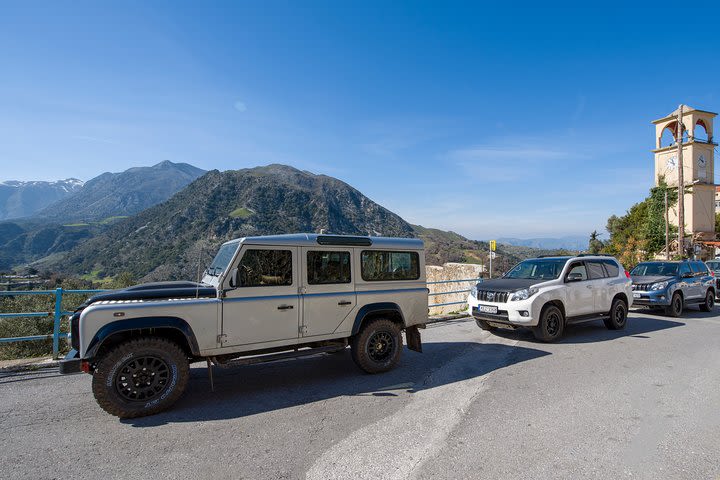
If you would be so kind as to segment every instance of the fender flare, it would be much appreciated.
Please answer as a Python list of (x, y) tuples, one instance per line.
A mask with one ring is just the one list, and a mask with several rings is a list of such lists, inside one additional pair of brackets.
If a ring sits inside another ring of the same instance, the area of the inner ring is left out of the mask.
[(199, 356), (199, 348), (196, 337), (189, 324), (183, 319), (176, 317), (141, 317), (131, 319), (115, 321), (105, 325), (96, 332), (85, 353), (84, 358), (91, 358), (95, 355), (102, 344), (111, 336), (115, 334), (134, 330), (156, 328), (174, 329), (183, 334), (188, 344), (193, 355)]
[(356, 315), (351, 334), (354, 335), (358, 333), (365, 318), (370, 314), (389, 314), (398, 315), (401, 320), (403, 328), (405, 328), (405, 321), (402, 310), (398, 304), (390, 302), (380, 302), (365, 305), (360, 309)]

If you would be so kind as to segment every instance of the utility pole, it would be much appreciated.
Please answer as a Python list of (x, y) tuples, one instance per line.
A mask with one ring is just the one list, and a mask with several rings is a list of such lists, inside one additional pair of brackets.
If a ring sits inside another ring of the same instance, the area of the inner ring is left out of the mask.
[(666, 260), (670, 260), (669, 243), (669, 229), (668, 206), (668, 195), (667, 184), (664, 193), (664, 208), (665, 230), (665, 240)]
[(680, 104), (678, 109), (677, 130), (676, 134), (678, 167), (678, 253), (681, 259), (684, 258), (684, 193), (684, 166), (682, 154), (683, 144), (683, 122), (683, 104)]

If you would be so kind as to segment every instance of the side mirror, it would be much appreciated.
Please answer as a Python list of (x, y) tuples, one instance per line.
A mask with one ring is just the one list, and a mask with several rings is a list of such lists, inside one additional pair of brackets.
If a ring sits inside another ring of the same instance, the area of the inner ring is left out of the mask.
[(568, 274), (566, 282), (575, 282), (582, 281), (583, 278), (581, 273), (577, 272), (573, 272), (573, 273)]
[(234, 268), (230, 271), (229, 278), (229, 286), (232, 288), (236, 288), (238, 285), (238, 268)]

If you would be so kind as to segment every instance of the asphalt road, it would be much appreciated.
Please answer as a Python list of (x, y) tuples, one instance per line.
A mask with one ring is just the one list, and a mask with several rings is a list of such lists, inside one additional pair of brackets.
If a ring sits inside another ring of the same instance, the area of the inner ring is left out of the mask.
[(720, 470), (720, 316), (713, 315), (691, 310), (681, 319), (632, 313), (627, 330), (611, 333), (598, 321), (567, 329), (564, 341), (549, 345), (535, 342), (529, 332), (510, 332), (498, 337), (481, 331), (472, 322), (462, 320), (433, 325), (423, 332), (424, 354), (405, 350), (400, 367), (384, 375), (365, 375), (354, 367), (348, 352), (215, 372), (215, 392), (211, 392), (204, 366), (196, 365), (186, 394), (172, 410), (150, 418), (122, 421), (101, 412), (90, 392), (89, 375), (61, 376), (51, 369), (0, 376), (0, 478), (156, 478), (221, 479), (306, 478), (311, 479), (410, 478), (429, 479), (486, 478), (719, 479)]

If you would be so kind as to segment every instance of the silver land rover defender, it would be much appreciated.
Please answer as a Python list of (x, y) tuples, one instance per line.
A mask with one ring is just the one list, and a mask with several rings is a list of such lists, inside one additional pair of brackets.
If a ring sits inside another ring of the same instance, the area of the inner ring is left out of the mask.
[(200, 283), (186, 282), (151, 283), (96, 295), (85, 302), (71, 317), (71, 351), (60, 366), (61, 373), (85, 372), (93, 375), (92, 390), (99, 405), (108, 413), (124, 418), (151, 415), (166, 409), (180, 397), (188, 382), (190, 361), (206, 360), (212, 380), (212, 366), (242, 365), (324, 352), (338, 352), (350, 345), (353, 361), (367, 373), (386, 372), (398, 363), (402, 350), (404, 329), (409, 349), (421, 351), (420, 329), (428, 320), (428, 291), (426, 287), (423, 242), (416, 239), (306, 234), (237, 238), (222, 245)]

